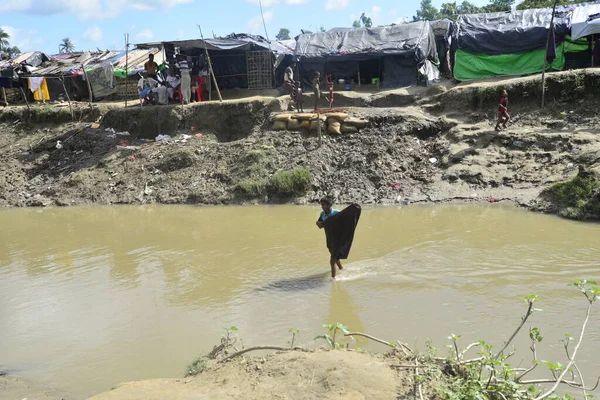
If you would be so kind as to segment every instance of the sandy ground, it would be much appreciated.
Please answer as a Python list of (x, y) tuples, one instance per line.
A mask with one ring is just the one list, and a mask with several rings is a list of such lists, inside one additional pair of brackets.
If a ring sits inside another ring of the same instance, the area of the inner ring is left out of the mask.
[(81, 398), (58, 390), (41, 387), (34, 383), (19, 377), (11, 376), (0, 376), (0, 399), (7, 400), (77, 400)]
[(231, 361), (215, 369), (202, 373), (194, 378), (142, 381), (125, 383), (112, 390), (92, 397), (91, 400), (115, 400), (120, 399), (141, 400), (236, 399), (252, 400), (275, 399), (290, 399), (297, 400), (310, 399), (367, 400), (390, 400), (409, 397), (414, 385), (410, 385), (413, 375), (391, 368), (392, 361), (376, 356), (349, 351), (320, 351), (313, 353), (296, 352), (279, 354), (262, 358), (251, 358)]

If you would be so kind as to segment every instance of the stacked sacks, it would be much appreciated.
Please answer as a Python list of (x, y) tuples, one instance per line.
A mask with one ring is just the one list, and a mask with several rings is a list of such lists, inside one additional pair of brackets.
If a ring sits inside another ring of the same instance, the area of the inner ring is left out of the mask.
[(296, 132), (302, 131), (315, 132), (318, 130), (318, 123), (320, 123), (322, 131), (331, 134), (345, 134), (356, 133), (365, 128), (368, 122), (367, 120), (349, 116), (347, 113), (331, 113), (319, 115), (315, 113), (296, 113), (298, 114), (283, 113), (275, 116), (272, 120), (273, 126), (273, 130), (278, 131), (284, 131), (284, 130)]

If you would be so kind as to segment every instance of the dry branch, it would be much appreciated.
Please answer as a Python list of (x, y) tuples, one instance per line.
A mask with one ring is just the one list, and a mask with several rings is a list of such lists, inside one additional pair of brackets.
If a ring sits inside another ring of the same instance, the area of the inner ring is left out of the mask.
[(253, 351), (265, 350), (288, 351), (295, 351), (310, 352), (310, 350), (305, 348), (299, 347), (294, 347), (268, 346), (254, 346), (256, 347), (251, 347), (237, 352), (221, 360), (221, 362), (224, 362), (240, 356), (246, 353)]

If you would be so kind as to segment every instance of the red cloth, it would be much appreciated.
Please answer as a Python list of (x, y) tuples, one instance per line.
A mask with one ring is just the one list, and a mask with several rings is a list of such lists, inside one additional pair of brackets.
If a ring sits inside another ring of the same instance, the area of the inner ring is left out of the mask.
[(500, 101), (499, 112), (504, 113), (508, 111), (508, 99), (506, 98), (502, 98)]

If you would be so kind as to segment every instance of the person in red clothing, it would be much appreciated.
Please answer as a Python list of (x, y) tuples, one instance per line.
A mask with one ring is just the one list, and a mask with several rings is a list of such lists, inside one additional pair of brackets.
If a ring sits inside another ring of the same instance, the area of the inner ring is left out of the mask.
[(498, 119), (497, 124), (495, 128), (496, 130), (500, 130), (501, 123), (503, 128), (507, 128), (506, 124), (509, 122), (510, 118), (508, 111), (508, 94), (505, 89), (502, 93), (502, 99), (501, 97), (498, 113)]

